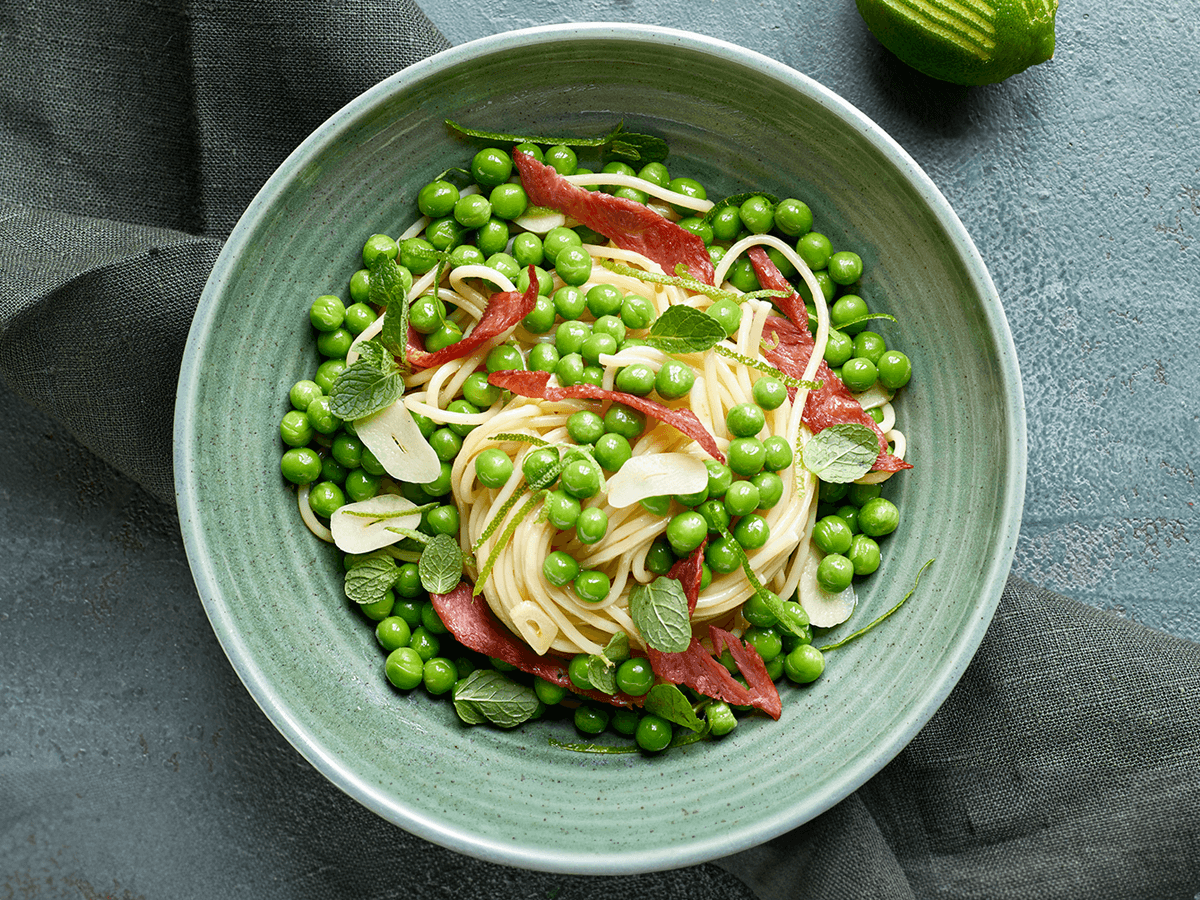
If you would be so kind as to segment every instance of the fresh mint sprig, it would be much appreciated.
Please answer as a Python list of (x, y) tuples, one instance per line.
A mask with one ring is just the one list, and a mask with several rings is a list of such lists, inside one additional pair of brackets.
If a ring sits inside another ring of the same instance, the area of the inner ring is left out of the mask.
[(522, 135), (474, 129), (447, 119), (444, 123), (452, 130), (467, 137), (493, 144), (508, 146), (525, 143), (547, 146), (560, 145), (571, 147), (599, 148), (604, 160), (618, 159), (633, 165), (643, 165), (653, 162), (661, 162), (667, 158), (669, 151), (666, 141), (656, 136), (624, 131), (623, 120), (610, 132), (602, 136), (589, 138), (536, 135)]
[(710, 349), (726, 337), (724, 329), (714, 318), (690, 306), (675, 305), (667, 308), (652, 324), (643, 344), (670, 354), (681, 354), (700, 353)]
[(392, 355), (376, 339), (359, 344), (359, 359), (340, 373), (331, 388), (329, 397), (331, 413), (344, 421), (359, 419), (380, 411), (390, 406), (402, 395), (404, 388), (401, 371)]
[(801, 450), (801, 459), (804, 467), (827, 483), (851, 483), (869, 472), (879, 455), (879, 439), (877, 434), (866, 426), (858, 423), (838, 423), (828, 426), (811, 437)]
[(461, 719), (468, 724), (481, 724), (485, 721), (502, 728), (513, 728), (533, 718), (537, 713), (540, 703), (533, 689), (510, 679), (494, 669), (476, 669), (453, 689), (453, 702), (456, 710)]
[(677, 579), (660, 576), (649, 584), (639, 584), (632, 589), (629, 599), (629, 611), (635, 626), (642, 637), (651, 648), (665, 653), (685, 652), (691, 643), (692, 634), (687, 599), (682, 586)]

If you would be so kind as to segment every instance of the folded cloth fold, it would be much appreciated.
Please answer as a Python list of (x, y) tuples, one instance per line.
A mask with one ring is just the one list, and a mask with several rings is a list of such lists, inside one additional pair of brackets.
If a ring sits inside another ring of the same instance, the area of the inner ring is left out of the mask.
[(908, 747), (854, 795), (810, 823), (764, 845), (719, 861), (767, 900), (788, 897), (890, 900), (939, 896), (999, 898), (1175, 898), (1191, 900), (1200, 889), (1200, 644), (1169, 636), (1012, 578), (1008, 582), (996, 615), (974, 659), (949, 698)]

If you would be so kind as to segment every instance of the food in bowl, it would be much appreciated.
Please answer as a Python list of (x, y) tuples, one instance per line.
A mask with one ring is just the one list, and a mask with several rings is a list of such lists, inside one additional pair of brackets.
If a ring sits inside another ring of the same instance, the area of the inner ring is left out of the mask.
[(510, 139), (510, 150), (488, 145), (463, 167), (434, 176), (415, 197), (414, 223), (395, 237), (373, 234), (348, 272), (349, 306), (334, 293), (321, 293), (308, 310), (323, 363), (288, 393), (292, 406), (281, 422), (283, 477), (296, 485), (299, 509), (311, 531), (344, 551), (346, 594), (373, 623), (392, 685), (448, 696), (464, 722), (508, 727), (566, 708), (580, 733), (593, 737), (611, 727), (646, 753), (731, 731), (744, 711), (780, 716), (779, 680), (809, 684), (825, 669), (812, 631), (846, 622), (855, 608), (854, 583), (880, 568), (880, 542), (900, 524), (897, 506), (881, 495), (884, 481), (910, 466), (891, 400), (911, 377), (910, 360), (869, 327), (876, 318), (858, 292), (863, 260), (853, 250), (834, 249), (803, 201), (750, 192), (713, 203), (698, 180), (671, 173), (648, 140), (596, 172), (580, 166), (577, 150), (560, 141)]

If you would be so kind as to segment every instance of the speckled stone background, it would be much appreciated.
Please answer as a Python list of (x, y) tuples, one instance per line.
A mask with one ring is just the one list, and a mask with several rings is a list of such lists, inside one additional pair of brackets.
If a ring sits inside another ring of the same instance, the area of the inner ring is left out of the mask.
[[(1200, 295), (1200, 8), (1192, 0), (1065, 2), (1058, 16), (1058, 50), (1053, 61), (992, 87), (965, 90), (911, 74), (872, 39), (849, 0), (537, 0), (428, 0), (422, 7), (453, 43), (513, 28), (564, 21), (617, 20), (681, 27), (729, 40), (786, 62), (838, 92), (883, 126), (917, 159), (952, 202), (988, 263), (1009, 317), (1024, 377), (1030, 442), (1027, 506), (1013, 571), (1029, 581), (1176, 635), (1200, 641), (1200, 555), (1197, 551), (1196, 469), (1200, 432), (1200, 368), (1196, 360)], [(0, 414), (7, 427), (0, 458), (0, 777), (0, 815), (0, 898), (286, 897), (321, 885), (330, 897), (389, 896), (601, 897), (641, 893), (663, 898), (749, 897), (741, 883), (715, 866), (612, 882), (519, 872), (478, 863), (418, 841), (382, 823), (335, 791), (278, 736), (237, 681), (208, 626), (192, 585), (173, 513), (74, 443), (57, 426), (0, 387)], [(263, 793), (288, 795), (303, 818), (277, 814), (287, 805), (257, 803)], [(354, 845), (325, 839), (333, 826), (362, 835)], [(376, 855), (389, 866), (350, 865)]]

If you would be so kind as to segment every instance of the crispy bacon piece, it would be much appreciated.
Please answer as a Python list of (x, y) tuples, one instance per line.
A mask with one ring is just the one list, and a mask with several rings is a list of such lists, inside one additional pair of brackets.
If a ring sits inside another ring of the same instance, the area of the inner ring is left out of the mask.
[(666, 577), (678, 580), (683, 587), (688, 606), (689, 617), (695, 610), (698, 600), (703, 573), (704, 551), (707, 540), (706, 538), (688, 557), (674, 562)]
[(720, 655), (725, 649), (729, 650), (741, 673), (747, 682), (751, 696), (751, 704), (776, 719), (780, 717), (782, 710), (781, 699), (761, 657), (757, 651), (732, 634), (715, 626), (710, 626), (710, 635), (716, 654)]
[(727, 669), (704, 648), (694, 637), (687, 650), (679, 653), (663, 653), (648, 647), (647, 654), (653, 671), (658, 678), (669, 683), (686, 685), (706, 696), (743, 706), (752, 704), (753, 697), (748, 690), (732, 678)]
[(495, 293), (490, 298), (482, 316), (470, 333), (454, 344), (432, 353), (425, 351), (422, 338), (410, 325), (408, 331), (407, 358), (414, 367), (425, 368), (437, 366), (469, 355), (485, 343), (518, 323), (534, 309), (538, 295), (538, 282), (533, 265), (529, 269), (529, 285), (524, 293), (508, 292)]
[[(791, 291), (789, 296), (775, 299), (775, 303), (788, 317), (769, 316), (763, 331), (763, 339), (768, 346), (763, 348), (763, 356), (782, 372), (796, 378), (802, 378), (814, 348), (814, 340), (807, 327), (808, 314), (803, 301), (761, 247), (753, 247), (748, 252), (760, 283), (766, 289)], [(823, 359), (819, 365), (816, 378), (824, 383), (819, 390), (809, 392), (802, 418), (803, 422), (815, 433), (833, 424), (846, 422), (866, 425), (876, 434), (880, 445), (880, 453), (872, 467), (873, 471), (898, 471), (913, 467), (887, 452), (887, 441), (878, 425), (854, 398), (854, 396)]]
[(533, 205), (556, 209), (607, 237), (621, 248), (638, 252), (659, 264), (667, 275), (675, 275), (675, 265), (682, 263), (693, 277), (711, 284), (714, 277), (714, 268), (703, 240), (638, 202), (597, 191), (590, 191), (570, 183), (551, 167), (540, 163), (531, 155), (521, 151), (514, 151), (513, 158), (529, 201)]
[(555, 387), (548, 384), (550, 373), (537, 371), (503, 370), (489, 374), (489, 383), (524, 397), (558, 401), (573, 399), (591, 399), (621, 403), (668, 424), (695, 440), (712, 457), (723, 463), (725, 459), (714, 438), (690, 409), (671, 408), (645, 398), (623, 392), (613, 391), (586, 384), (580, 384), (567, 387)]
[(471, 585), (464, 581), (448, 594), (430, 594), (431, 600), (441, 620), (458, 641), (468, 648), (485, 655), (506, 662), (524, 672), (537, 676), (595, 700), (613, 705), (628, 707), (641, 704), (642, 698), (619, 693), (610, 695), (594, 690), (581, 691), (570, 680), (567, 670), (567, 661), (554, 656), (539, 656), (526, 644), (506, 629), (492, 614), (485, 601), (473, 596)]

